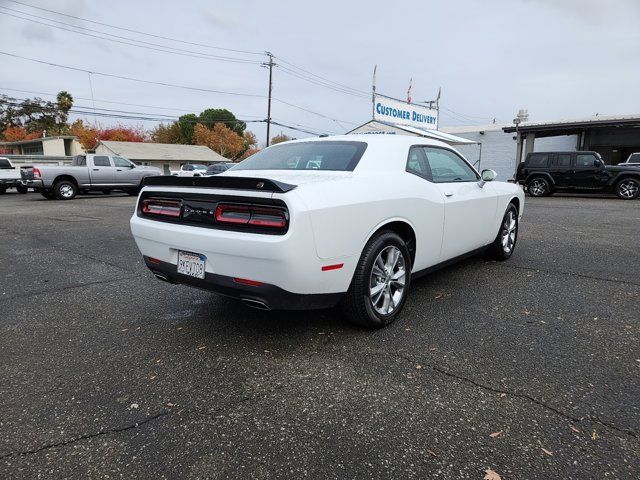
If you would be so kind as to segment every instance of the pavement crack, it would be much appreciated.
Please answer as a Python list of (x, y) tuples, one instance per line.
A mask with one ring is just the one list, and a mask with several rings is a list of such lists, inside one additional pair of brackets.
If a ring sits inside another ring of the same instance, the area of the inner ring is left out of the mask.
[(560, 270), (553, 270), (543, 269), (536, 267), (529, 267), (507, 264), (501, 263), (500, 267), (507, 268), (539, 272), (550, 274), (555, 274), (571, 276), (593, 280), (608, 282), (618, 284), (623, 284), (636, 286), (640, 286), (640, 283), (626, 280), (622, 280), (602, 277), (591, 275)]
[[(585, 416), (577, 417), (569, 414), (528, 394), (506, 389), (497, 388), (484, 384), (465, 376), (450, 371), (436, 365), (426, 363), (420, 360), (422, 366), (430, 369), (440, 374), (474, 386), (481, 389), (494, 393), (507, 395), (531, 402), (562, 417), (573, 422), (578, 423), (587, 420), (594, 422), (619, 433), (638, 439), (638, 435), (634, 430), (626, 428), (622, 428), (593, 416)], [(396, 357), (410, 362), (414, 364), (416, 359), (396, 352), (383, 352), (387, 355)]]
[(123, 277), (105, 280), (90, 282), (62, 287), (57, 289), (45, 290), (5, 296), (0, 297), (0, 303), (4, 301), (20, 298), (26, 298), (39, 295), (63, 292), (69, 290), (103, 284), (114, 283), (134, 279), (138, 277), (135, 275), (133, 276)]
[(26, 456), (38, 453), (49, 449), (67, 446), (75, 443), (81, 441), (105, 435), (120, 433), (141, 427), (143, 425), (172, 413), (170, 410), (163, 410), (140, 421), (124, 426), (105, 430), (101, 430), (95, 433), (81, 435), (62, 442), (47, 444), (40, 447), (28, 450), (10, 452), (5, 454), (0, 455), (0, 459), (3, 459), (15, 456)]

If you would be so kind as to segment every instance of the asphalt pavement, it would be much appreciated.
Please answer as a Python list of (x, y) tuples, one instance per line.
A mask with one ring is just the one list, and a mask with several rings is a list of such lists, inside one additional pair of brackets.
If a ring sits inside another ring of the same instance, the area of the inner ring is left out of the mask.
[(249, 309), (235, 301), (203, 291), (157, 281), (146, 269), (127, 226), (136, 199), (125, 195), (92, 195), (65, 202), (44, 200), (39, 194), (6, 194), (0, 198), (0, 478), (410, 478), (483, 479), (489, 469), (505, 479), (640, 479), (640, 201), (625, 202), (614, 198), (560, 196), (538, 199), (528, 197), (516, 250), (510, 261), (498, 263), (475, 257), (414, 282), (401, 318), (386, 329), (371, 332), (349, 325), (337, 310), (305, 312), (266, 312)]

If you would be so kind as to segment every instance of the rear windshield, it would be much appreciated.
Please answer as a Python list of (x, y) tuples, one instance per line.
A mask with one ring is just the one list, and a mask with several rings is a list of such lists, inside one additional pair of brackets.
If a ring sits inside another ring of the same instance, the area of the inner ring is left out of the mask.
[(0, 158), (0, 169), (11, 169), (12, 167), (12, 166), (9, 160), (7, 159)]
[(634, 153), (633, 155), (632, 153), (628, 159), (629, 164), (630, 163), (640, 163), (640, 153)]
[(273, 146), (255, 154), (231, 168), (231, 170), (314, 170), (337, 171), (353, 171), (365, 151), (367, 144), (363, 142), (349, 141), (315, 141), (309, 142), (289, 143)]

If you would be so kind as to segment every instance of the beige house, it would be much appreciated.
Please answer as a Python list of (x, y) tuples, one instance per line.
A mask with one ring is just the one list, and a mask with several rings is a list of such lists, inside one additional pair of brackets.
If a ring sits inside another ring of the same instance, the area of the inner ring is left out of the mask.
[(43, 137), (30, 140), (17, 141), (13, 142), (0, 142), (0, 154), (16, 155), (35, 156), (70, 157), (84, 153), (84, 149), (75, 136), (54, 136), (52, 137)]
[(190, 163), (205, 164), (205, 165), (222, 162), (229, 162), (231, 161), (205, 146), (176, 144), (164, 144), (156, 143), (109, 141), (99, 141), (95, 149), (95, 153), (109, 155), (120, 155), (138, 164), (155, 166), (163, 170), (164, 174), (169, 174), (171, 170), (178, 170), (182, 165)]

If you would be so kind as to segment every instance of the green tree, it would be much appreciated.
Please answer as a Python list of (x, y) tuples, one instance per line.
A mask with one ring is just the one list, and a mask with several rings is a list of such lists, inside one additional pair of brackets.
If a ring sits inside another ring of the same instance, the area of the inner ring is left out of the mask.
[(178, 122), (174, 122), (170, 124), (166, 124), (161, 123), (151, 130), (150, 135), (152, 142), (158, 143), (173, 144), (177, 144), (181, 143), (181, 131)]
[(68, 114), (73, 105), (73, 96), (64, 90), (58, 93), (56, 102), (46, 101), (37, 97), (20, 101), (6, 96), (0, 96), (0, 130), (4, 130), (9, 126), (24, 127), (30, 133), (46, 130), (48, 135), (57, 135), (69, 133)]
[(246, 128), (246, 123), (238, 120), (233, 113), (226, 109), (218, 109), (210, 108), (201, 112), (199, 118), (199, 123), (206, 126), (207, 128), (211, 129), (215, 123), (223, 123), (237, 134), (242, 136)]
[(179, 116), (178, 123), (180, 131), (180, 143), (187, 144), (192, 144), (195, 125), (198, 123), (198, 116), (192, 113)]
[(281, 133), (271, 138), (271, 145), (288, 141), (293, 139), (293, 138), (281, 132)]

